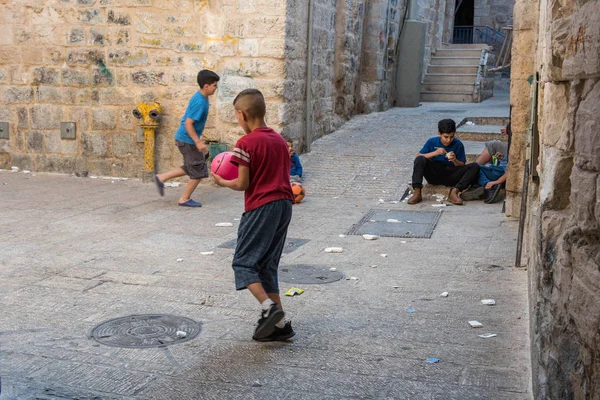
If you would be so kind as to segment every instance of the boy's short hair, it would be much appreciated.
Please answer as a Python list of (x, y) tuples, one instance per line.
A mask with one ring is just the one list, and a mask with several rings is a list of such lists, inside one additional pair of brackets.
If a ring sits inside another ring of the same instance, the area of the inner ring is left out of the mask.
[(197, 82), (201, 90), (206, 84), (210, 85), (220, 80), (220, 78), (215, 72), (208, 70), (202, 70), (198, 73), (197, 78)]
[(248, 118), (255, 119), (263, 119), (266, 114), (266, 105), (263, 94), (258, 89), (245, 89), (237, 95), (233, 102), (233, 104), (236, 109), (244, 111)]
[(438, 122), (438, 132), (441, 134), (455, 133), (456, 131), (456, 124), (454, 120), (450, 119), (443, 119)]

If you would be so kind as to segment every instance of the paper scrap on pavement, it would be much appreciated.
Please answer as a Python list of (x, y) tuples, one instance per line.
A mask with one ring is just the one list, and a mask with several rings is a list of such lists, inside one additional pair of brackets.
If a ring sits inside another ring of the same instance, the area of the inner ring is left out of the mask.
[(343, 248), (339, 247), (329, 247), (324, 249), (324, 251), (327, 253), (341, 253), (343, 252)]
[(212, 255), (215, 253), (212, 251), (205, 251), (200, 253), (202, 255)]
[(495, 300), (491, 299), (485, 299), (481, 300), (481, 302), (483, 305), (488, 305), (492, 306), (496, 304)]
[(304, 291), (304, 290), (300, 288), (293, 287), (284, 293), (286, 294), (284, 295), (289, 296), (291, 297), (296, 295), (300, 295), (305, 292)]
[(223, 222), (215, 224), (216, 227), (232, 227), (233, 225), (232, 223), (228, 222)]
[(468, 321), (469, 325), (474, 328), (480, 328), (484, 325), (479, 322), (474, 320), (472, 321)]
[(429, 358), (425, 360), (425, 362), (430, 363), (438, 363), (440, 360), (437, 358), (432, 358), (434, 357), (430, 358)]
[(482, 338), (486, 339), (484, 338), (490, 338), (498, 336), (496, 335), (498, 334), (489, 333), (485, 333), (487, 334), (478, 335), (478, 337)]
[(364, 234), (362, 235), (365, 240), (377, 240), (379, 237), (380, 236), (369, 234)]
[(440, 297), (448, 297), (449, 293), (447, 292), (442, 292), (440, 295)]

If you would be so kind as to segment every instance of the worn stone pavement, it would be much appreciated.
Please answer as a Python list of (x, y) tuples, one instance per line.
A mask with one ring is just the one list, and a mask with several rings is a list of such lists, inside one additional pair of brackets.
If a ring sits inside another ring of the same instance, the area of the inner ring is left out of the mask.
[[(354, 235), (341, 237), (371, 209), (435, 211), (433, 199), (412, 207), (399, 201), (410, 178), (412, 158), (426, 138), (434, 134), (440, 118), (509, 112), (504, 97), (478, 105), (428, 103), (417, 109), (398, 109), (354, 118), (338, 131), (314, 143), (311, 152), (302, 156), (308, 194), (304, 202), (296, 206), (288, 237), (310, 240), (282, 258), (282, 264), (313, 264), (328, 268), (333, 267), (359, 280), (341, 280), (330, 284), (298, 285), (307, 291), (300, 296), (283, 299), (298, 336), (288, 343), (259, 344), (250, 339), (258, 314), (257, 305), (248, 292), (235, 292), (230, 264), (233, 250), (217, 246), (234, 238), (242, 206), (242, 194), (205, 183), (194, 196), (205, 205), (200, 209), (185, 209), (175, 204), (182, 188), (168, 188), (165, 198), (159, 198), (153, 185), (134, 180), (116, 181), (49, 174), (0, 173), (0, 373), (3, 399), (449, 399), (531, 399), (526, 270), (513, 268), (518, 222), (504, 218), (500, 204), (488, 205), (478, 202), (445, 208), (431, 239), (381, 238), (373, 242)], [(91, 329), (105, 320), (129, 315), (165, 313), (188, 317), (203, 323), (200, 335), (193, 340), (163, 348), (131, 349), (103, 346), (89, 337)], [(323, 253), (324, 247), (343, 246), (342, 254)], [(497, 300), (494, 308), (479, 303), (487, 297)], [(467, 321), (479, 320), (485, 327), (473, 330)], [(215, 228), (217, 222), (233, 222), (233, 228)], [(495, 333), (499, 336), (483, 340), (477, 334)], [(424, 362), (429, 357), (439, 358), (437, 365)], [(283, 292), (292, 286), (281, 281)], [(447, 298), (438, 297), (442, 291), (450, 292)], [(213, 249), (213, 256), (199, 255)]]

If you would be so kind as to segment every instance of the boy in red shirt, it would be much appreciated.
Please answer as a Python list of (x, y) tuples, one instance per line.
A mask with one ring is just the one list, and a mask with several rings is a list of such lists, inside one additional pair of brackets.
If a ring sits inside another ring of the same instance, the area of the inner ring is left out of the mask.
[(262, 93), (255, 89), (246, 89), (238, 94), (233, 103), (238, 122), (246, 134), (236, 143), (231, 162), (238, 165), (238, 178), (229, 181), (211, 173), (213, 180), (218, 184), (239, 191), (244, 191), (244, 212), (240, 221), (237, 244), (232, 265), (235, 275), (236, 290), (248, 289), (261, 304), (262, 312), (253, 336), (255, 341), (284, 341), (295, 335), (290, 322), (285, 320), (279, 293), (278, 278), (278, 268), (292, 213), (293, 195), (290, 184), (290, 157), (285, 139), (278, 133), (267, 127), (265, 122), (266, 106)]

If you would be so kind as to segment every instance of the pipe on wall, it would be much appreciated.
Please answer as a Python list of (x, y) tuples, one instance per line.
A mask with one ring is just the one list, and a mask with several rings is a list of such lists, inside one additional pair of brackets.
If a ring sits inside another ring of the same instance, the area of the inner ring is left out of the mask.
[(308, 0), (308, 22), (307, 53), (307, 67), (306, 90), (306, 104), (305, 115), (306, 119), (305, 124), (305, 136), (303, 141), (304, 145), (304, 151), (306, 152), (310, 151), (312, 136), (313, 125), (312, 118), (312, 95), (313, 61), (313, 54), (312, 50), (313, 44), (313, 10), (314, 0)]

